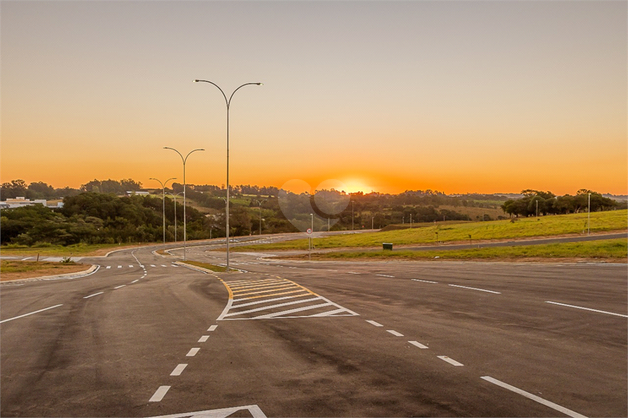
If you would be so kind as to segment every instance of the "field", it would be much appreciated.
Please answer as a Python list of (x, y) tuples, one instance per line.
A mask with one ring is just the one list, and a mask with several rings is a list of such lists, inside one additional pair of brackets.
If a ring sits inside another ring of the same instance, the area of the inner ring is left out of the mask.
[[(613, 239), (589, 242), (585, 242), (508, 247), (480, 248), (460, 250), (395, 251), (337, 251), (325, 253), (312, 253), (312, 260), (340, 260), (363, 259), (379, 260), (383, 259), (396, 260), (464, 260), (508, 261), (525, 259), (529, 261), (562, 260), (569, 261), (586, 260), (591, 261), (626, 262), (628, 250), (628, 241), (624, 239)], [(289, 257), (307, 259), (307, 254), (296, 257)]]
[[(315, 249), (369, 247), (381, 247), (382, 243), (391, 243), (396, 247), (405, 245), (428, 244), (434, 244), (438, 242), (470, 242), (552, 236), (583, 234), (587, 232), (587, 213), (547, 216), (483, 222), (472, 222), (441, 225), (437, 223), (424, 227), (382, 232), (340, 235), (313, 239)], [(590, 232), (622, 231), (628, 229), (628, 210), (623, 210), (591, 213)], [(308, 249), (307, 239), (252, 246), (238, 247), (237, 251), (261, 250), (302, 249)]]

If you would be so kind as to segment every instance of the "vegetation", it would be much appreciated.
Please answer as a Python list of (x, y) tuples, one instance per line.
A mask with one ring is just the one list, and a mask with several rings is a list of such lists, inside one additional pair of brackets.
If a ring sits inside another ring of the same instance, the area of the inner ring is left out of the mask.
[[(381, 232), (340, 235), (314, 239), (314, 246), (318, 249), (348, 247), (380, 247), (384, 242), (396, 245), (431, 244), (439, 242), (471, 242), (481, 240), (488, 240), (511, 239), (572, 234), (581, 234), (587, 231), (588, 213), (580, 213), (579, 214), (561, 215), (542, 217), (483, 222), (473, 222), (443, 225), (435, 224), (427, 227)], [(628, 226), (628, 210), (611, 211), (591, 213), (591, 232), (626, 230)], [(292, 241), (237, 247), (238, 251), (256, 250), (291, 249), (308, 249), (307, 239)]]
[(585, 189), (578, 190), (576, 196), (566, 195), (558, 197), (550, 192), (543, 192), (529, 189), (522, 191), (523, 198), (517, 199), (509, 199), (501, 206), (505, 213), (517, 216), (530, 216), (539, 215), (577, 213), (584, 211), (588, 209), (590, 194), (590, 199), (591, 211), (607, 210), (618, 207), (617, 202), (598, 193)]
[(89, 266), (72, 262), (67, 263), (49, 262), (23, 261), (13, 260), (0, 260), (0, 277), (2, 281), (14, 280), (36, 276), (43, 276), (72, 273), (87, 270)]
[[(503, 247), (464, 249), (466, 250), (436, 250), (414, 251), (349, 251), (312, 254), (312, 259), (327, 260), (332, 259), (385, 259), (408, 260), (478, 260), (505, 261), (515, 259), (583, 259), (625, 262), (627, 258), (628, 242), (624, 239), (612, 239), (586, 242)], [(298, 258), (307, 258), (306, 254)]]
[(216, 272), (225, 272), (227, 271), (226, 267), (214, 265), (214, 264), (205, 263), (194, 261), (187, 260), (182, 262), (183, 263), (199, 267), (210, 270)]

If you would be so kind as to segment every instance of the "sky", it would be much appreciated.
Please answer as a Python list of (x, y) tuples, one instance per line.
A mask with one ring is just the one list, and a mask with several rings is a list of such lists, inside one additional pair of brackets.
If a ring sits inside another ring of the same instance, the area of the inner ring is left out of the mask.
[(190, 155), (186, 164), (186, 183), (222, 185), (226, 184), (227, 106), (218, 88), (194, 79), (211, 80), (223, 89), (227, 97), (243, 83), (263, 82), (238, 89), (230, 104), (230, 183), (281, 187), (285, 184), (308, 184), (314, 191), (332, 183), (342, 185), (348, 191), (395, 193), (426, 188), (447, 193), (515, 193), (528, 188), (566, 194), (585, 188), (603, 193), (628, 194), (627, 97), (628, 3), (624, 1), (280, 1), (4, 1), (0, 2), (1, 102), (0, 180), (43, 181), (56, 187), (77, 187), (92, 180), (132, 178), (147, 187), (160, 186), (150, 178), (183, 180), (182, 159), (167, 146), (186, 154), (196, 148), (206, 149)]

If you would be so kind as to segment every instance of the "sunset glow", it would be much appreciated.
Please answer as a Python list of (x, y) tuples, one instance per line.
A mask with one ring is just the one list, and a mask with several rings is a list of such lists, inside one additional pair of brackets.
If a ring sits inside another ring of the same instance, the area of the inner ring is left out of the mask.
[(77, 187), (92, 180), (131, 178), (150, 188), (149, 178), (183, 177), (180, 158), (162, 147), (166, 145), (183, 151), (204, 147), (207, 151), (190, 156), (186, 174), (188, 183), (221, 185), (226, 183), (226, 107), (219, 90), (193, 79), (212, 79), (230, 95), (241, 83), (262, 81), (264, 86), (247, 86), (234, 94), (230, 117), (230, 183), (280, 187), (295, 178), (305, 182), (312, 191), (325, 181), (339, 179), (347, 193), (376, 191), (386, 193), (431, 189), (449, 193), (505, 193), (530, 188), (564, 194), (587, 188), (603, 193), (628, 194), (626, 75), (626, 2), (314, 2), (2, 2), (2, 149), (1, 180), (44, 181), (56, 187)]

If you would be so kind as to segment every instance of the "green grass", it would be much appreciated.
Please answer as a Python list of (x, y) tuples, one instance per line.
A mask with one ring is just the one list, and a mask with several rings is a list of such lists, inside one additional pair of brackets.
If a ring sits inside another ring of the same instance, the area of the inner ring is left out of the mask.
[(216, 272), (225, 272), (227, 271), (226, 267), (214, 265), (214, 264), (205, 263), (194, 261), (187, 260), (187, 261), (182, 262), (184, 263), (203, 268)]
[[(14, 245), (4, 245), (0, 247), (0, 251), (3, 255), (32, 256), (39, 254), (43, 256), (98, 255), (103, 255), (109, 251), (126, 248), (132, 248), (141, 244), (131, 245), (105, 244), (78, 244), (66, 246), (44, 244), (39, 246), (36, 245), (31, 247)], [(143, 243), (142, 246), (147, 245), (151, 245), (151, 243)]]
[[(426, 260), (430, 259), (451, 260), (499, 260), (528, 259), (596, 259), (600, 260), (625, 262), (628, 254), (628, 241), (624, 239), (605, 240), (585, 242), (504, 247), (482, 248), (459, 250), (394, 251), (350, 251), (313, 254), (312, 258), (317, 260), (344, 259), (377, 259)], [(307, 258), (306, 254), (298, 258)]]
[[(315, 249), (363, 247), (381, 247), (382, 243), (392, 243), (396, 246), (416, 244), (432, 244), (436, 242), (438, 231), (438, 242), (470, 242), (470, 235), (472, 241), (485, 240), (497, 240), (549, 236), (581, 234), (587, 230), (587, 213), (547, 216), (543, 217), (519, 218), (513, 222), (507, 220), (480, 222), (471, 222), (445, 225), (433, 224), (428, 227), (424, 227), (382, 232), (339, 235), (314, 239)], [(628, 226), (628, 210), (623, 210), (591, 213), (591, 232), (597, 232), (626, 230)], [(308, 249), (307, 239), (251, 246), (238, 247), (238, 251), (296, 249)]]

